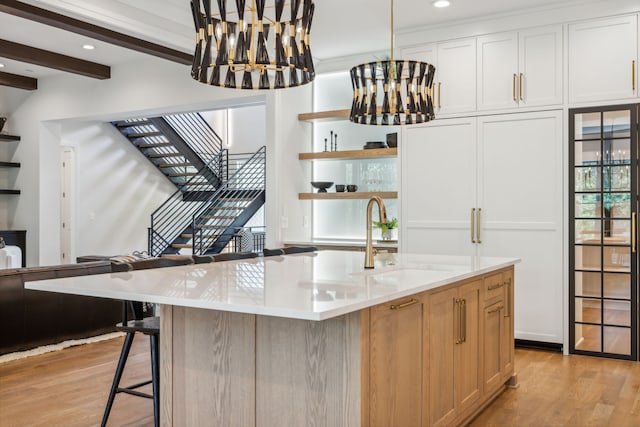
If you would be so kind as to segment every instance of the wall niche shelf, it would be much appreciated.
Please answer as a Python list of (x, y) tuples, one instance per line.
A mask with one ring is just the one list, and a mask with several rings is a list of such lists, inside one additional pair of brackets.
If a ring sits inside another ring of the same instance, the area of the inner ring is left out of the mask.
[(325, 111), (309, 113), (302, 113), (298, 115), (298, 121), (317, 122), (325, 121), (344, 120), (348, 120), (351, 111), (348, 108), (343, 110), (337, 110)]
[(397, 148), (379, 148), (381, 149), (353, 150), (318, 152), (299, 153), (299, 160), (328, 160), (351, 159), (366, 159), (390, 157), (397, 157)]
[[(20, 141), (20, 137), (15, 135), (4, 134), (0, 133), (0, 141), (12, 142), (16, 142)], [(21, 164), (17, 162), (12, 162), (0, 161), (0, 168), (20, 168)], [(0, 189), (0, 195), (21, 195), (21, 190), (5, 189)]]
[(20, 137), (18, 136), (6, 134), (1, 134), (0, 132), (0, 141), (20, 141)]
[(315, 193), (299, 193), (299, 200), (344, 200), (369, 199), (374, 196), (379, 196), (383, 199), (397, 199), (398, 195), (398, 191), (385, 191), (379, 192), (373, 191), (375, 192), (337, 192)]

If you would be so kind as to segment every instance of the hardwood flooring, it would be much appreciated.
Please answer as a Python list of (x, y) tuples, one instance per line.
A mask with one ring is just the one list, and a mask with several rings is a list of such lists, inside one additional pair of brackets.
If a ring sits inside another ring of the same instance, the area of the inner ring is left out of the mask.
[[(68, 348), (63, 350), (0, 364), (0, 427), (33, 427), (37, 426), (58, 427), (76, 427), (99, 426), (101, 421), (124, 337)], [(107, 426), (120, 426), (137, 427), (153, 425), (153, 406), (151, 400), (119, 393), (116, 397)], [(121, 385), (131, 385), (151, 378), (149, 338), (139, 333), (134, 340)], [(150, 392), (150, 385), (138, 390)]]
[[(640, 363), (581, 356), (563, 356), (557, 353), (517, 349), (515, 362), (520, 387), (505, 391), (471, 423), (471, 427), (492, 426), (610, 426), (623, 427), (640, 426)], [(56, 352), (0, 364), (0, 427), (48, 426), (73, 427), (97, 426), (100, 422), (123, 338), (118, 338), (71, 348)], [(151, 400), (120, 394), (116, 398), (109, 426), (149, 426), (153, 424)], [(136, 338), (124, 376), (125, 385), (150, 378), (148, 338), (141, 336)]]

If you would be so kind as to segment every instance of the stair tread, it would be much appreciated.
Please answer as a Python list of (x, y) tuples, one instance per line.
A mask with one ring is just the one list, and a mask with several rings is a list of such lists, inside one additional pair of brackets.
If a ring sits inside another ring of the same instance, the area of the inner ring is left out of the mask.
[(236, 217), (237, 216), (225, 215), (202, 215), (201, 218), (208, 219), (235, 219)]
[(123, 121), (115, 122), (114, 125), (115, 126), (120, 129), (139, 126), (148, 126), (153, 124), (148, 120), (141, 120), (143, 121), (127, 122)]
[(152, 158), (174, 157), (184, 157), (184, 155), (180, 153), (155, 153), (151, 154), (146, 154), (147, 157)]
[(140, 149), (154, 148), (163, 147), (167, 147), (172, 146), (174, 145), (169, 142), (160, 142), (156, 143), (142, 143), (135, 145)]
[(192, 166), (191, 163), (160, 163), (155, 165), (158, 167), (161, 168), (168, 168), (187, 167)]
[(181, 177), (194, 176), (199, 174), (196, 172), (185, 172), (183, 173), (176, 173), (166, 174), (170, 177)]
[[(209, 238), (218, 237), (222, 234), (204, 234), (200, 236), (204, 238)], [(191, 239), (193, 238), (193, 234), (188, 233), (186, 234), (182, 234), (181, 236), (182, 238)]]
[(156, 136), (160, 136), (164, 135), (160, 132), (158, 131), (155, 131), (151, 132), (144, 132), (127, 134), (126, 137), (130, 139), (135, 139), (147, 137)]

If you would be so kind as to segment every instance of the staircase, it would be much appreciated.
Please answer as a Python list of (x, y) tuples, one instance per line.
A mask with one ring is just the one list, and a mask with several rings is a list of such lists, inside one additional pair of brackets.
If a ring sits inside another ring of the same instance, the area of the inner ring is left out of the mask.
[(203, 184), (212, 184), (217, 187), (221, 184), (221, 178), (218, 173), (210, 174), (200, 174), (208, 165), (216, 166), (212, 161), (220, 156), (222, 149), (222, 140), (202, 117), (199, 113), (184, 113), (159, 117), (134, 119), (112, 122), (115, 127), (152, 163), (172, 182), (179, 188), (191, 180), (191, 186), (195, 185), (191, 178), (198, 176)]
[(124, 120), (112, 123), (125, 137), (177, 187), (177, 191), (152, 214), (149, 232), (148, 250), (151, 255), (174, 254), (186, 249), (194, 254), (210, 254), (220, 252), (264, 203), (265, 199), (265, 146), (255, 153), (229, 154), (227, 150), (222, 148), (222, 140), (202, 117), (199, 113), (185, 113), (159, 117)]
[[(198, 180), (196, 175), (182, 187), (152, 214), (149, 236), (149, 253), (154, 256), (179, 253), (183, 248), (194, 254), (207, 254), (220, 253), (237, 232), (257, 211), (265, 203), (265, 169), (266, 149), (262, 146), (256, 153), (235, 155), (223, 154), (221, 171), (222, 183), (218, 188), (210, 182), (215, 167), (209, 163), (197, 173), (205, 178)], [(218, 162), (218, 158), (211, 161)]]

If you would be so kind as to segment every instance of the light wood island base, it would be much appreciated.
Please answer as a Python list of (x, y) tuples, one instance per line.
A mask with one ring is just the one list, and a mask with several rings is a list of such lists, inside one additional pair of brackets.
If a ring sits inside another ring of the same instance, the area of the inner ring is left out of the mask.
[(513, 266), (323, 321), (305, 320), (166, 305), (161, 305), (161, 422), (163, 426), (202, 425), (249, 426), (410, 426), (463, 425), (472, 419), (504, 390), (518, 384), (513, 369)]

